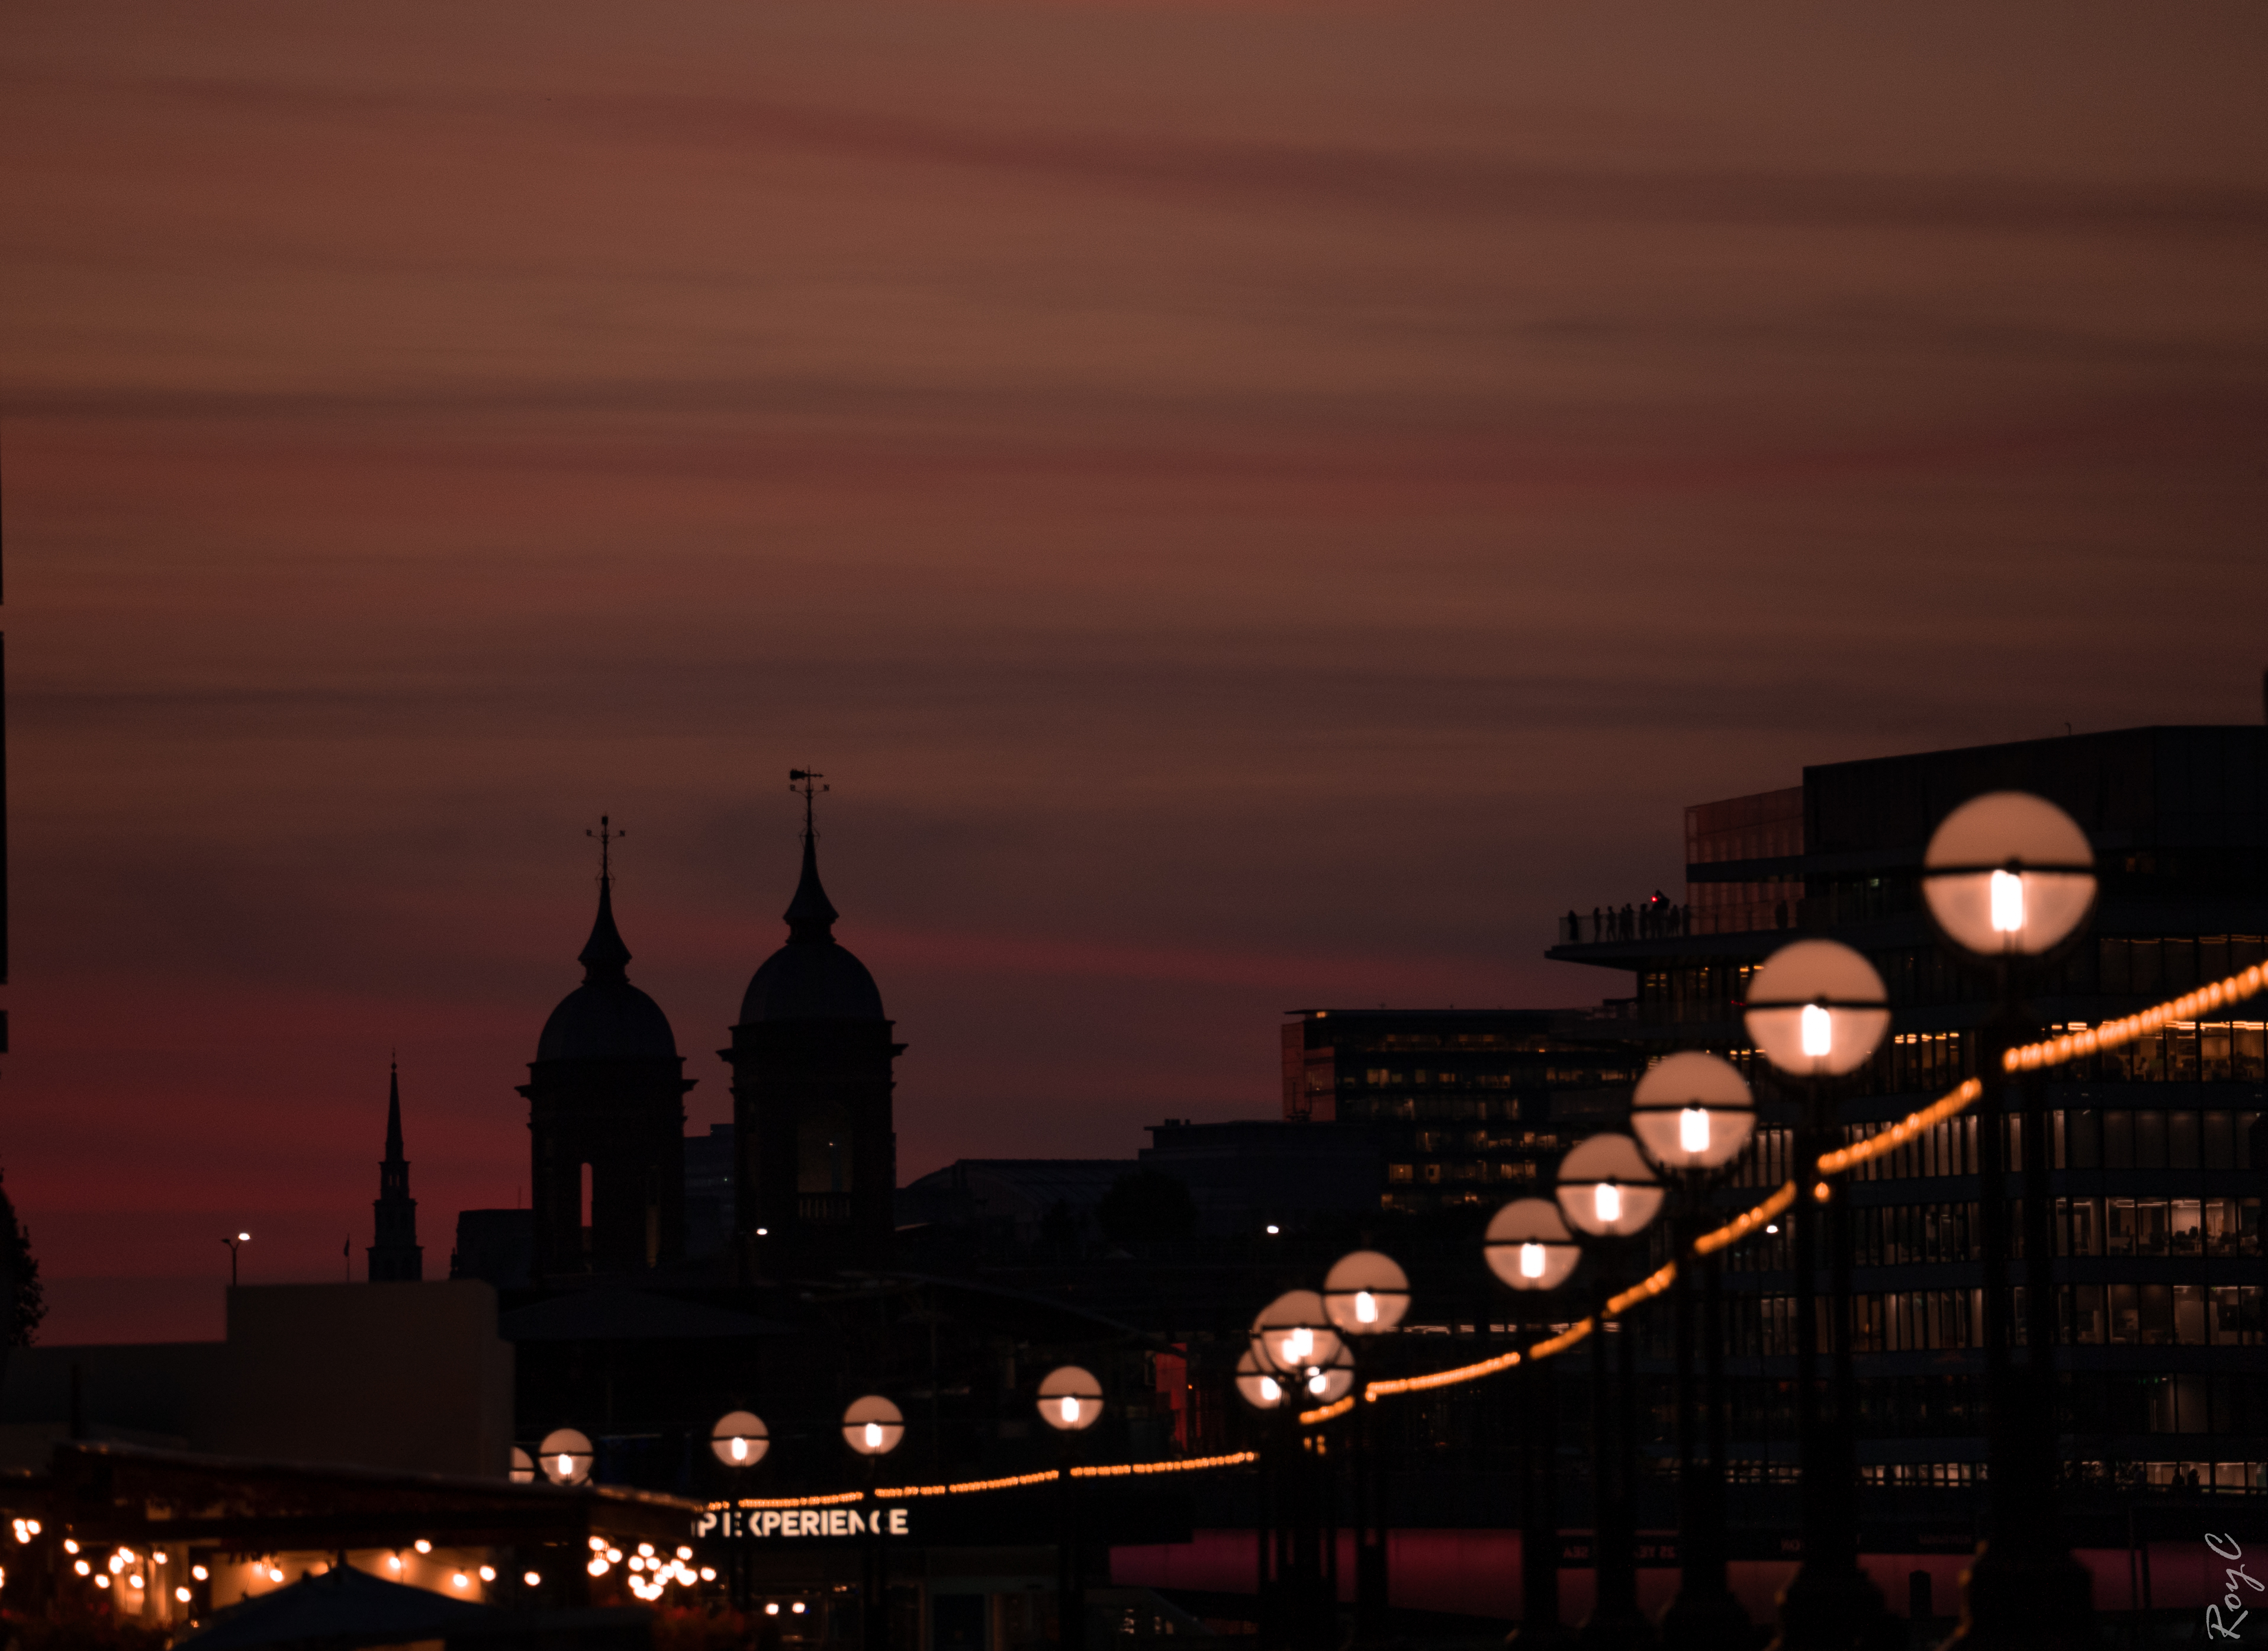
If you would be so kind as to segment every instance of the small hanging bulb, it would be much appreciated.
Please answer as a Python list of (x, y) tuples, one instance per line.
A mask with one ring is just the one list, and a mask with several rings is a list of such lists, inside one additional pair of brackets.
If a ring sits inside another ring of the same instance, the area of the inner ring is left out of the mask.
[(747, 1440), (735, 1436), (730, 1442), (730, 1453), (735, 1462), (745, 1460), (747, 1455), (748, 1448)]
[(1060, 1412), (1063, 1421), (1067, 1425), (1075, 1425), (1079, 1420), (1080, 1411), (1079, 1399), (1074, 1396), (1064, 1396), (1060, 1402)]
[(883, 1442), (883, 1428), (878, 1422), (870, 1421), (865, 1424), (864, 1435), (865, 1445), (871, 1449), (879, 1449)]
[(1597, 1220), (1605, 1224), (1612, 1224), (1622, 1220), (1622, 1196), (1619, 1187), (1611, 1183), (1601, 1182), (1594, 1185), (1594, 1210)]
[(1367, 1324), (1377, 1323), (1378, 1310), (1374, 1296), (1367, 1289), (1357, 1293), (1354, 1303), (1355, 1316), (1359, 1323)]
[(1521, 1276), (1529, 1279), (1542, 1279), (1546, 1270), (1546, 1253), (1544, 1246), (1539, 1242), (1529, 1242), (1521, 1244), (1519, 1262)]
[(1707, 1152), (1710, 1143), (1710, 1116), (1706, 1109), (1699, 1107), (1690, 1107), (1680, 1111), (1680, 1149), (1689, 1153), (1697, 1154)]

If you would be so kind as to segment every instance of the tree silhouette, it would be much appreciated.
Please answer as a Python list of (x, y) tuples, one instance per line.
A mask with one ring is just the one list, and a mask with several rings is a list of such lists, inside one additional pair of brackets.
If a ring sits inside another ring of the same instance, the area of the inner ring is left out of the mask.
[(5, 1316), (0, 1325), (0, 1347), (11, 1348), (30, 1345), (46, 1311), (37, 1260), (4, 1187), (4, 1172), (0, 1172), (0, 1316)]

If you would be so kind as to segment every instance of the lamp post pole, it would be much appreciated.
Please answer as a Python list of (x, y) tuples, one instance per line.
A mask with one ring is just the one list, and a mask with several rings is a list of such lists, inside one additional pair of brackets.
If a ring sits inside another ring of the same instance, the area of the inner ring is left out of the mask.
[[(1725, 1430), (1721, 1412), (1721, 1359), (1718, 1345), (1718, 1267), (1713, 1253), (1704, 1264), (1692, 1255), (1692, 1244), (1702, 1228), (1704, 1177), (1697, 1174), (1679, 1177), (1674, 1193), (1676, 1271), (1672, 1288), (1675, 1361), (1675, 1416), (1679, 1471), (1679, 1526), (1680, 1593), (1660, 1620), (1664, 1651), (1748, 1651), (1754, 1630), (1727, 1585), (1723, 1474)], [(1708, 1270), (1707, 1384), (1697, 1405), (1694, 1367), (1701, 1284), (1695, 1275), (1705, 1264)], [(1705, 1458), (1699, 1411), (1708, 1414)]]
[[(1557, 1463), (1558, 1448), (1554, 1377), (1538, 1367), (1533, 1334), (1519, 1367), (1520, 1403), (1522, 1418), (1522, 1616), (1516, 1643), (1524, 1650), (1558, 1651), (1569, 1642), (1560, 1618), (1558, 1583), (1559, 1536)], [(1503, 1206), (1491, 1220), (1484, 1238), (1484, 1256), (1499, 1280), (1522, 1296), (1547, 1295), (1567, 1281), (1582, 1255), (1559, 1202), (1530, 1197)], [(1525, 1325), (1551, 1316), (1523, 1308), (1520, 1316)]]
[[(1661, 1621), (1663, 1644), (1675, 1651), (1747, 1651), (1754, 1632), (1727, 1585), (1723, 1523), (1721, 1417), (1712, 1419), (1710, 1460), (1703, 1463), (1694, 1368), (1701, 1264), (1693, 1252), (1709, 1215), (1708, 1190), (1743, 1150), (1754, 1131), (1755, 1106), (1749, 1083), (1729, 1062), (1698, 1050), (1665, 1056), (1646, 1072), (1632, 1093), (1631, 1129), (1642, 1149), (1668, 1183), (1672, 1230), (1675, 1432), (1679, 1464), (1680, 1592)], [(1720, 1374), (1712, 1345), (1710, 1405), (1721, 1404)]]
[[(2093, 846), (2076, 822), (2051, 802), (2021, 792), (1997, 792), (1970, 799), (1939, 822), (1923, 858), (1922, 892), (1937, 929), (1954, 948), (1995, 969), (1999, 1011), (1980, 1043), (1977, 1075), (1984, 1087), (1979, 1111), (1990, 1467), (1987, 1535), (1963, 1580), (1964, 1613), (1951, 1643), (1965, 1647), (2077, 1647), (2096, 1644), (2089, 1573), (2073, 1558), (2054, 1518), (2059, 1448), (2053, 1361), (2056, 1322), (2047, 1107), (2042, 1085), (2008, 1077), (2004, 1057), (2031, 1031), (2021, 1001), (2022, 971), (2058, 952), (2084, 930), (2097, 893)], [(2009, 1177), (2020, 1167), (2024, 1205), (2027, 1354), (2020, 1377), (2011, 1352)], [(2007, 1163), (2007, 1119), (2022, 1117), (2021, 1166)]]
[(1631, 1445), (1628, 1393), (1630, 1357), (1623, 1327), (1607, 1316), (1607, 1305), (1616, 1286), (1616, 1271), (1602, 1245), (1593, 1248), (1600, 1264), (1594, 1279), (1592, 1351), (1593, 1467), (1594, 1605), (1578, 1641), (1585, 1651), (1622, 1651), (1622, 1647), (1650, 1647), (1657, 1642), (1652, 1627), (1638, 1607), (1636, 1538), (1630, 1455)]
[(1522, 1616), (1517, 1642), (1522, 1651), (1564, 1647), (1567, 1638), (1560, 1616), (1556, 1408), (1553, 1377), (1532, 1357), (1521, 1360), (1519, 1381), (1522, 1426), (1521, 1443), (1523, 1529), (1521, 1533)]
[[(2070, 1553), (2057, 1519), (2056, 1486), (2059, 1454), (2053, 1354), (2056, 1320), (2049, 1125), (2043, 1084), (2006, 1074), (2003, 1057), (2029, 1032), (2013, 959), (1997, 962), (1999, 1011), (1978, 1048), (1981, 1199), (1989, 1458), (1986, 1537), (1964, 1579), (1964, 1613), (1948, 1646), (1980, 1648), (2017, 1645), (2076, 1647), (2094, 1644), (2091, 1576)], [(2019, 1170), (2022, 1191), (2026, 1359), (2020, 1371), (2014, 1358), (2009, 1182)], [(2007, 1161), (2008, 1118), (2021, 1118), (2021, 1164)]]
[[(1812, 939), (1793, 941), (1772, 954), (1751, 979), (1743, 1025), (1775, 1070), (1799, 1086), (1800, 1121), (1793, 1143), (1796, 1191), (1791, 1233), (1795, 1277), (1802, 1560), (1781, 1596), (1777, 1651), (1841, 1651), (1881, 1632), (1886, 1615), (1881, 1595), (1858, 1564), (1855, 1482), (1857, 1478), (1848, 1188), (1838, 1194), (1818, 1168), (1820, 1158), (1842, 1145), (1830, 1080), (1858, 1071), (1874, 1055), (1890, 1023), (1890, 1010), (1881, 977), (1860, 954), (1833, 940)], [(1820, 1363), (1822, 1339), (1830, 1360), (1831, 1391), (1822, 1394)], [(1827, 1323), (1821, 1323), (1819, 1288), (1822, 1266), (1830, 1275)]]

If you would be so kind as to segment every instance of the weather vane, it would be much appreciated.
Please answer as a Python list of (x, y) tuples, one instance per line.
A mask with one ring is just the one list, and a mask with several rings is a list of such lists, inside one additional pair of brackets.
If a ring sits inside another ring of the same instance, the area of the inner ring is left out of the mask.
[(800, 769), (792, 769), (790, 774), (792, 793), (799, 792), (805, 800), (806, 818), (806, 835), (815, 835), (814, 828), (814, 799), (816, 793), (829, 791), (831, 787), (819, 783), (825, 777), (817, 771)]
[(626, 830), (615, 831), (609, 829), (609, 816), (602, 814), (600, 828), (595, 832), (586, 829), (585, 836), (599, 841), (601, 848), (601, 881), (610, 881), (610, 843), (626, 837)]

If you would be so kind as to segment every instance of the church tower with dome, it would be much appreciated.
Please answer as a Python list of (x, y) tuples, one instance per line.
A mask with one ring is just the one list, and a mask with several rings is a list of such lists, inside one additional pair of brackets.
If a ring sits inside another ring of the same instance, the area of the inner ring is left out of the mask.
[(886, 1259), (892, 1231), (895, 1173), (893, 1102), (895, 1058), (901, 1052), (872, 975), (832, 934), (837, 914), (819, 881), (812, 803), (817, 774), (796, 770), (806, 814), (799, 881), (785, 915), (787, 941), (757, 969), (747, 990), (730, 1048), (719, 1053), (733, 1069), (737, 1235), (748, 1276), (773, 1276), (834, 1264), (876, 1264)]
[(558, 1004), (543, 1028), (528, 1082), (518, 1090), (530, 1103), (533, 1271), (538, 1277), (583, 1272), (633, 1272), (673, 1264), (683, 1258), (683, 1095), (695, 1083), (685, 1078), (671, 1027), (659, 1005), (626, 978), (631, 954), (620, 936), (612, 910), (608, 823), (602, 816), (600, 891), (593, 929), (578, 960), (585, 970), (583, 984)]

